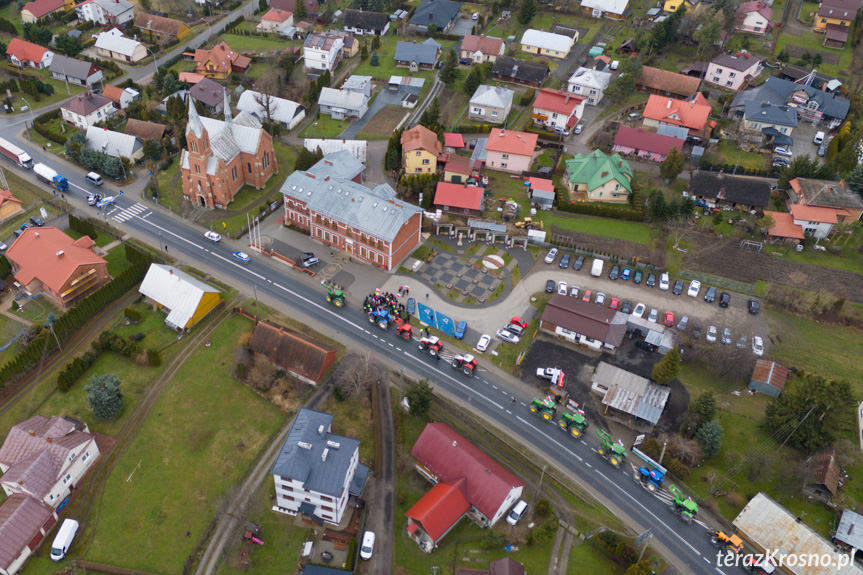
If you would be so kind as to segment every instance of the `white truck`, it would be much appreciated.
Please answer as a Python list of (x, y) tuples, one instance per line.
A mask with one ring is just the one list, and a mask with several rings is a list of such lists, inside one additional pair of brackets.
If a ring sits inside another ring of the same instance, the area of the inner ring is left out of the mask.
[(543, 379), (552, 380), (556, 377), (560, 370), (558, 368), (549, 367), (545, 368), (536, 368), (536, 377)]
[(602, 275), (604, 260), (596, 257), (593, 261), (591, 271), (591, 275), (595, 277), (599, 277)]
[(19, 166), (28, 170), (33, 167), (32, 158), (24, 150), (5, 139), (0, 138), (0, 155)]

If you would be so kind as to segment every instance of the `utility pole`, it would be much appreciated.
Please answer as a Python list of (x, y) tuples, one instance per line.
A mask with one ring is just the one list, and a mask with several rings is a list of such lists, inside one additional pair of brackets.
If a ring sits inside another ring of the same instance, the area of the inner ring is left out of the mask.
[(536, 494), (534, 499), (535, 501), (538, 499), (541, 488), (541, 487), (547, 467), (547, 465), (543, 465), (541, 476), (537, 489)]
[(658, 462), (661, 466), (667, 446), (667, 442), (668, 441), (664, 442), (663, 446)]
[(256, 289), (256, 285), (253, 284), (253, 288), (255, 297), (256, 309), (256, 321), (258, 321), (260, 317), (259, 303)]

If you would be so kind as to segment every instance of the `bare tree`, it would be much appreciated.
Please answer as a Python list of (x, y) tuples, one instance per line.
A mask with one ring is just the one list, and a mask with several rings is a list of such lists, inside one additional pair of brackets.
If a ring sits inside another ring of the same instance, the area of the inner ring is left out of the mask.
[(385, 377), (386, 370), (380, 362), (369, 354), (362, 354), (350, 353), (342, 362), (335, 376), (335, 380), (347, 397), (357, 397), (368, 391), (369, 387)]
[(695, 340), (689, 355), (692, 359), (704, 361), (719, 378), (731, 378), (745, 381), (751, 374), (755, 360), (747, 346), (741, 349), (732, 344), (726, 345), (712, 344), (702, 340)]
[(287, 98), (293, 101), (300, 102), (308, 95), (311, 85), (309, 77), (306, 74), (302, 65), (296, 65), (291, 75), (286, 93)]
[(270, 390), (275, 382), (276, 374), (276, 367), (268, 359), (261, 357), (255, 357), (252, 367), (247, 376), (247, 383), (256, 389), (263, 392)]
[(277, 73), (272, 70), (268, 70), (256, 83), (257, 93), (254, 98), (255, 103), (260, 107), (266, 117), (270, 130), (271, 136), (273, 129), (273, 116), (279, 108), (277, 97), (279, 89), (279, 81)]
[(674, 240), (673, 249), (677, 249), (680, 243), (685, 236), (686, 232), (689, 228), (689, 222), (688, 218), (679, 217), (670, 219), (666, 222), (665, 227), (667, 234)]

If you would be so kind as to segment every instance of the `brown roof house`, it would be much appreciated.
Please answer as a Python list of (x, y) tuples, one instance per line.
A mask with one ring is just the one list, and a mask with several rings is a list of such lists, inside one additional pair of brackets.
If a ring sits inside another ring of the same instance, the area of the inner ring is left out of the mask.
[(34, 498), (21, 494), (13, 494), (0, 507), (0, 573), (11, 575), (18, 572), (57, 520), (57, 514), (52, 508)]
[(700, 83), (700, 79), (648, 66), (643, 66), (639, 78), (636, 82), (636, 87), (646, 92), (671, 96), (688, 97), (694, 95), (698, 90)]
[(167, 127), (162, 124), (134, 119), (128, 119), (123, 133), (134, 136), (141, 140), (153, 139), (157, 141), (161, 141), (165, 134)]
[(189, 34), (190, 30), (188, 25), (184, 22), (170, 18), (146, 13), (138, 13), (136, 17), (135, 24), (149, 39), (151, 43), (156, 42), (166, 42), (174, 40), (181, 40)]
[(14, 197), (11, 191), (0, 188), (0, 221), (4, 221), (10, 217), (17, 215), (23, 211), (22, 201)]
[(249, 348), (255, 355), (265, 357), (279, 367), (289, 372), (308, 384), (315, 385), (321, 382), (327, 371), (335, 361), (337, 350), (327, 345), (279, 325), (261, 320), (256, 326), (249, 344)]
[(221, 42), (209, 50), (203, 49), (196, 49), (194, 59), (197, 64), (196, 71), (211, 79), (224, 80), (228, 79), (232, 73), (246, 73), (251, 65), (251, 59), (232, 50), (225, 42)]
[(488, 563), (488, 569), (484, 570), (480, 569), (472, 569), (460, 568), (456, 570), (456, 575), (527, 575), (524, 566), (511, 558), (505, 557)]
[(807, 469), (807, 475), (803, 490), (803, 494), (816, 499), (828, 504), (832, 498), (837, 495), (841, 486), (840, 479), (840, 471), (833, 451), (830, 450), (813, 455), (806, 461)]
[(189, 94), (192, 99), (202, 104), (209, 113), (216, 115), (220, 114), (224, 111), (226, 104), (229, 100), (228, 90), (224, 87), (216, 82), (208, 78), (204, 78), (189, 89)]
[(785, 384), (790, 371), (776, 363), (768, 360), (759, 359), (756, 362), (750, 381), (748, 388), (755, 391), (776, 397), (780, 395), (784, 390)]
[(835, 211), (838, 222), (850, 222), (859, 221), (863, 212), (863, 198), (847, 187), (844, 181), (834, 181), (804, 178), (795, 178), (789, 182), (789, 210), (791, 204), (796, 204), (828, 208)]
[(614, 321), (618, 312), (605, 307), (584, 302), (580, 299), (556, 294), (547, 305), (541, 318), (540, 328), (558, 337), (595, 350), (614, 351), (623, 341), (626, 331), (625, 319), (621, 322)]

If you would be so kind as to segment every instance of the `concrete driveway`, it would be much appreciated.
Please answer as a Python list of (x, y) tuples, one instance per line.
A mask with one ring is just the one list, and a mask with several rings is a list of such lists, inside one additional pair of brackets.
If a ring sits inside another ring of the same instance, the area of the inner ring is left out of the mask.
[(453, 27), (448, 33), (451, 34), (462, 36), (468, 35), (472, 33), (473, 27), (478, 23), (469, 17), (467, 18), (461, 18), (459, 17), (456, 21)]
[[(348, 139), (354, 139), (363, 129), (379, 110), (390, 104), (399, 105), (406, 94), (400, 91), (393, 91), (382, 88), (372, 104), (364, 116), (357, 121), (349, 125), (341, 134), (341, 138)], [(405, 109), (406, 115), (409, 111)]]

